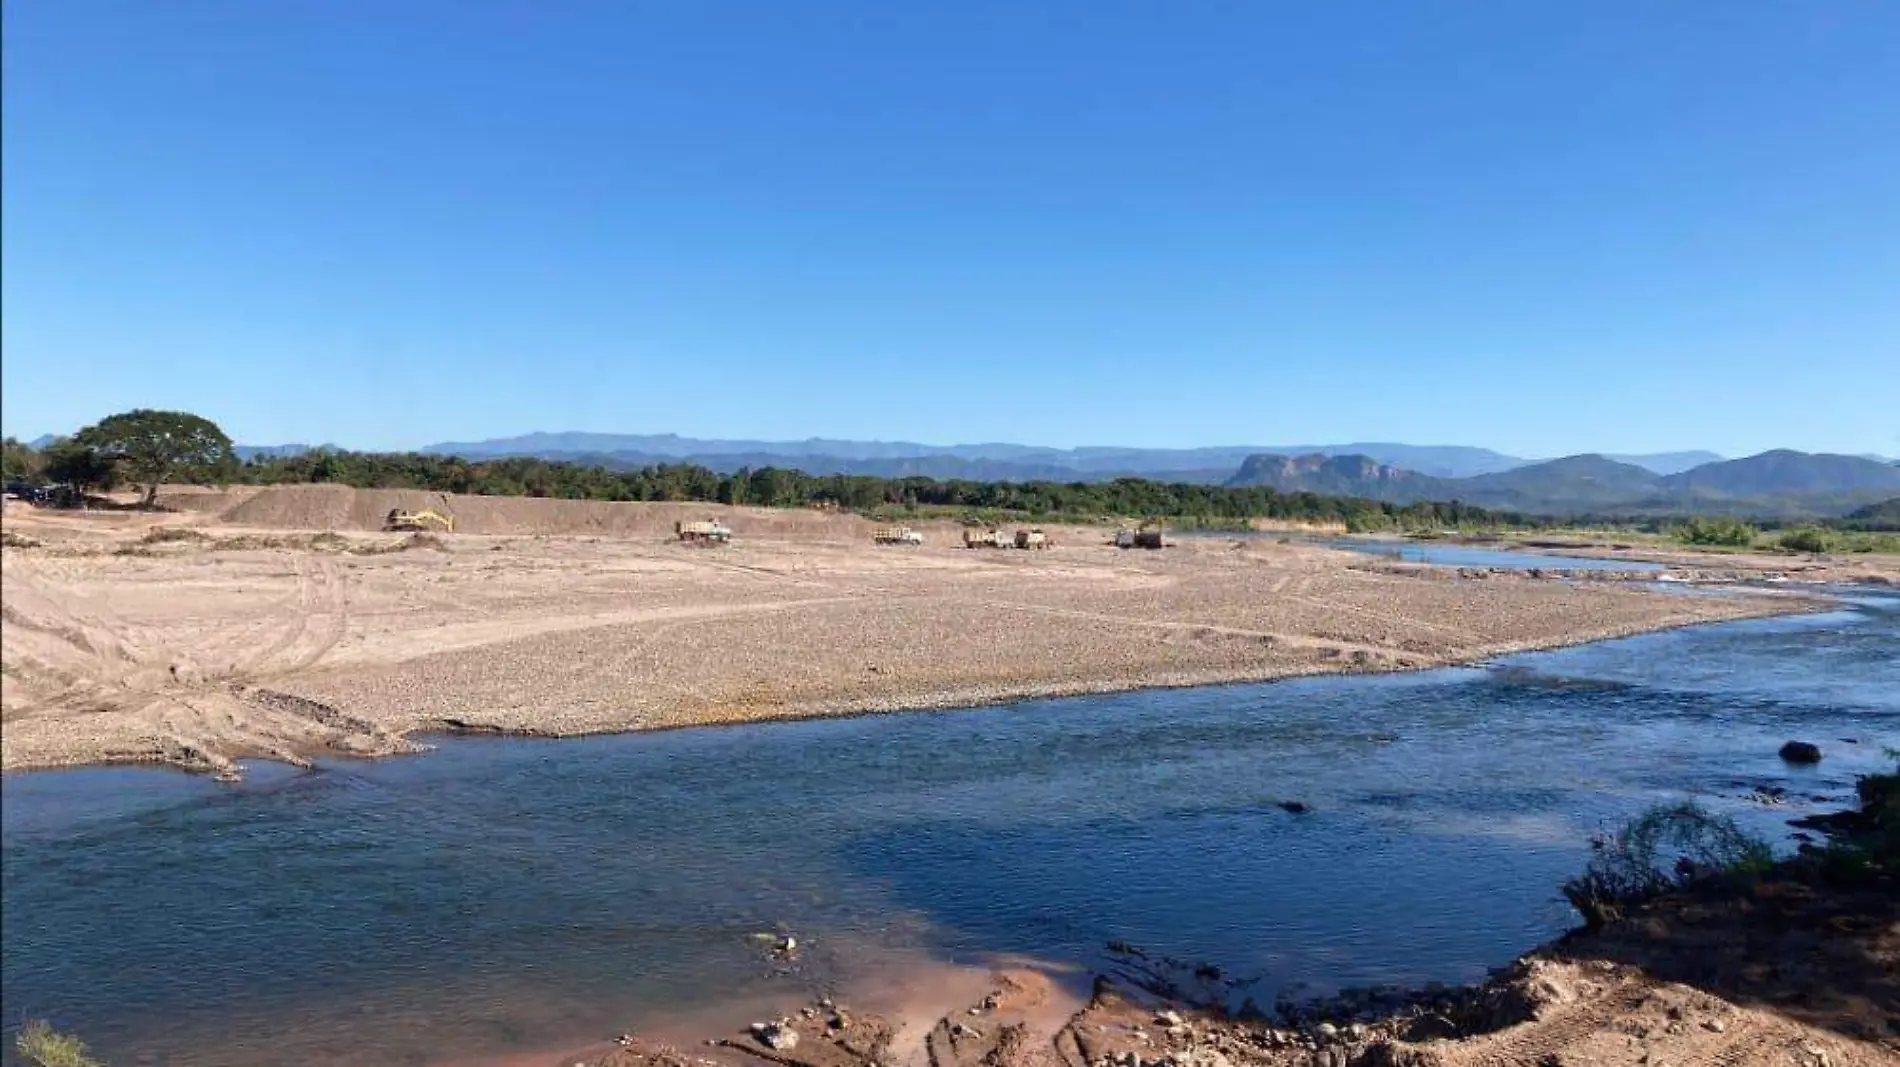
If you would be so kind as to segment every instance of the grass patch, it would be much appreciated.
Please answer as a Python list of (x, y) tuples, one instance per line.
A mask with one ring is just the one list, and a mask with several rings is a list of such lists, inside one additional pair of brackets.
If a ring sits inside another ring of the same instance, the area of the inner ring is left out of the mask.
[(10, 530), (0, 531), (0, 545), (7, 548), (26, 549), (43, 547), (43, 543), (35, 539), (18, 534)]
[(193, 529), (181, 527), (153, 527), (140, 540), (140, 544), (153, 545), (172, 543), (201, 542), (211, 540), (206, 534)]
[(1900, 554), (1900, 534), (1857, 531), (1837, 531), (1832, 533), (1832, 551), (1838, 554)]
[(26, 1023), (16, 1038), (15, 1046), (22, 1059), (34, 1067), (103, 1067), (102, 1063), (91, 1056), (83, 1042), (76, 1037), (56, 1031), (44, 1019)]

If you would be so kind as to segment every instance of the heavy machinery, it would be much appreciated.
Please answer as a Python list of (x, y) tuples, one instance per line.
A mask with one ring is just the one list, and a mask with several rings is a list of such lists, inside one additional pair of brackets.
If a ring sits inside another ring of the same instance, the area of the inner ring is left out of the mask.
[(1115, 546), (1120, 548), (1160, 549), (1165, 547), (1164, 528), (1159, 522), (1143, 522), (1139, 527), (1123, 527), (1116, 533)]
[(992, 528), (981, 530), (966, 527), (963, 531), (963, 544), (966, 549), (985, 548), (1002, 548), (1009, 547), (1010, 543), (998, 529)]
[(389, 532), (454, 532), (454, 520), (452, 516), (432, 509), (411, 510), (398, 508), (387, 513), (383, 529)]
[(1040, 550), (1048, 548), (1050, 543), (1044, 531), (1039, 528), (1033, 528), (1024, 530), (1016, 530), (1014, 537), (1014, 546), (1019, 549), (1026, 549)]
[(916, 546), (925, 543), (922, 535), (908, 526), (880, 526), (873, 529), (872, 536), (874, 543), (881, 545), (901, 545)]
[(676, 537), (681, 541), (692, 543), (715, 544), (726, 544), (731, 540), (732, 530), (713, 519), (691, 522), (675, 522)]

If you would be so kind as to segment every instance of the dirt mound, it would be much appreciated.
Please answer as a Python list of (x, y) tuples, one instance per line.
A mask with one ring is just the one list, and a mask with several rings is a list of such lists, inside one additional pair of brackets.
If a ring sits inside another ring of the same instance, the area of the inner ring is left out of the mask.
[(170, 508), (215, 514), (222, 522), (237, 526), (318, 531), (379, 530), (391, 509), (434, 509), (454, 516), (457, 533), (516, 536), (577, 535), (641, 538), (670, 536), (676, 522), (716, 517), (734, 529), (736, 536), (792, 540), (850, 542), (868, 537), (869, 523), (855, 516), (823, 513), (811, 510), (749, 508), (693, 503), (637, 503), (462, 495), (399, 489), (360, 490), (338, 485), (297, 485), (270, 487), (237, 487), (222, 493), (167, 494), (161, 499)]

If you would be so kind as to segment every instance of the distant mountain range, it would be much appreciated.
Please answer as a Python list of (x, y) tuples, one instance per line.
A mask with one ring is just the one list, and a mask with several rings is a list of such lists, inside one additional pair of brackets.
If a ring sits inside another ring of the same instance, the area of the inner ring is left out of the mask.
[(1283, 446), (1222, 446), (1180, 449), (1143, 449), (1109, 446), (1063, 449), (1002, 443), (982, 443), (941, 446), (913, 442), (857, 441), (815, 438), (799, 441), (699, 439), (668, 435), (569, 433), (540, 433), (474, 442), (448, 442), (427, 446), (422, 452), (477, 458), (532, 456), (551, 459), (590, 456), (635, 461), (698, 462), (716, 469), (766, 465), (795, 466), (810, 473), (882, 473), (885, 468), (869, 469), (864, 464), (950, 459), (990, 465), (991, 478), (1017, 480), (1053, 475), (1010, 473), (1015, 468), (1103, 478), (1122, 476), (1164, 477), (1187, 471), (1212, 482), (1225, 481), (1248, 456), (1266, 451), (1371, 455), (1384, 461), (1448, 478), (1521, 467), (1529, 461), (1481, 448), (1377, 443)]
[(523, 456), (625, 467), (688, 462), (724, 472), (742, 468), (793, 467), (809, 473), (997, 481), (1095, 481), (1133, 477), (1357, 496), (1398, 503), (1450, 499), (1529, 512), (1662, 512), (1717, 509), (1759, 513), (1836, 514), (1892, 496), (1900, 484), (1900, 468), (1878, 459), (1778, 451), (1734, 461), (1708, 451), (1576, 456), (1538, 462), (1470, 446), (1423, 446), (1386, 442), (1268, 448), (1232, 446), (1180, 449), (1101, 447), (1062, 449), (999, 443), (936, 446), (917, 443), (815, 439), (796, 441), (697, 439), (671, 435), (536, 433), (512, 438), (436, 444), (423, 451), (475, 459)]
[(1364, 497), (1394, 503), (1453, 499), (1482, 506), (1538, 513), (1600, 513), (1633, 514), (1715, 510), (1776, 515), (1837, 515), (1900, 494), (1900, 466), (1864, 457), (1776, 450), (1745, 458), (1710, 462), (1667, 475), (1600, 455), (1578, 455), (1466, 478), (1438, 478), (1379, 464), (1369, 457), (1257, 455), (1249, 458), (1227, 484)]
[[(1837, 515), (1900, 495), (1900, 465), (1880, 457), (1815, 454), (1778, 450), (1731, 461), (1709, 451), (1573, 456), (1539, 462), (1471, 446), (1362, 442), (1335, 445), (1225, 446), (1178, 449), (1095, 447), (1061, 449), (998, 442), (941, 446), (901, 441), (695, 439), (674, 434), (534, 433), (514, 437), (430, 445), (421, 452), (480, 460), (518, 456), (629, 469), (664, 463), (691, 463), (722, 472), (769, 467), (795, 468), (816, 475), (840, 474), (984, 481), (1101, 481), (1125, 477), (1355, 496), (1396, 503), (1455, 499), (1479, 505), (1535, 513), (1658, 513), (1711, 510), (1766, 514)], [(290, 456), (313, 450), (304, 444), (235, 446), (241, 459)], [(56, 439), (48, 436), (29, 443), (42, 448)]]
[[(1043, 478), (1097, 480), (1123, 476), (1226, 482), (1249, 456), (1266, 453), (1290, 455), (1368, 456), (1377, 462), (1437, 478), (1460, 478), (1515, 469), (1536, 462), (1483, 448), (1449, 445), (1425, 446), (1388, 442), (1358, 442), (1332, 445), (1224, 446), (1182, 449), (1142, 449), (1108, 446), (1063, 449), (1002, 443), (984, 443), (941, 446), (909, 442), (857, 441), (815, 438), (799, 441), (696, 439), (671, 434), (645, 435), (563, 432), (431, 445), (421, 451), (476, 459), (512, 456), (641, 464), (655, 462), (692, 462), (721, 470), (765, 466), (793, 466), (813, 474), (844, 473), (1020, 480)], [(1666, 475), (1723, 458), (1709, 451), (1611, 457)]]

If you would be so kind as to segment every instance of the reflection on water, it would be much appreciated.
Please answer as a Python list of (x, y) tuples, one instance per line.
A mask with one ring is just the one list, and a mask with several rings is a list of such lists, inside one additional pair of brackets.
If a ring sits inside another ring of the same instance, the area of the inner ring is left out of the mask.
[[(452, 1053), (537, 1048), (655, 1024), (690, 1004), (781, 992), (752, 935), (795, 929), (820, 976), (843, 978), (916, 956), (968, 962), (1005, 951), (1087, 966), (1111, 939), (1257, 976), (1262, 1000), (1281, 984), (1471, 979), (1570, 922), (1555, 886), (1584, 861), (1586, 834), (1656, 802), (1698, 793), (1773, 834), (1816, 795), (1839, 801), (1900, 735), (1900, 605), (1868, 595), (1831, 614), (1705, 627), (1507, 659), (1490, 667), (1080, 698), (977, 710), (558, 741), (447, 740), (428, 756), (300, 771), (260, 767), (238, 788), (156, 771), (98, 770), (4, 778), (4, 976), (9, 1022), (44, 1014), (80, 1031), (117, 1063), (420, 1063)], [(1820, 741), (1828, 758), (1814, 769), (1785, 766), (1774, 753), (1790, 736)], [(1800, 803), (1769, 811), (1742, 799), (1759, 782), (1784, 784)], [(1313, 806), (1305, 816), (1280, 809), (1288, 798)]]

